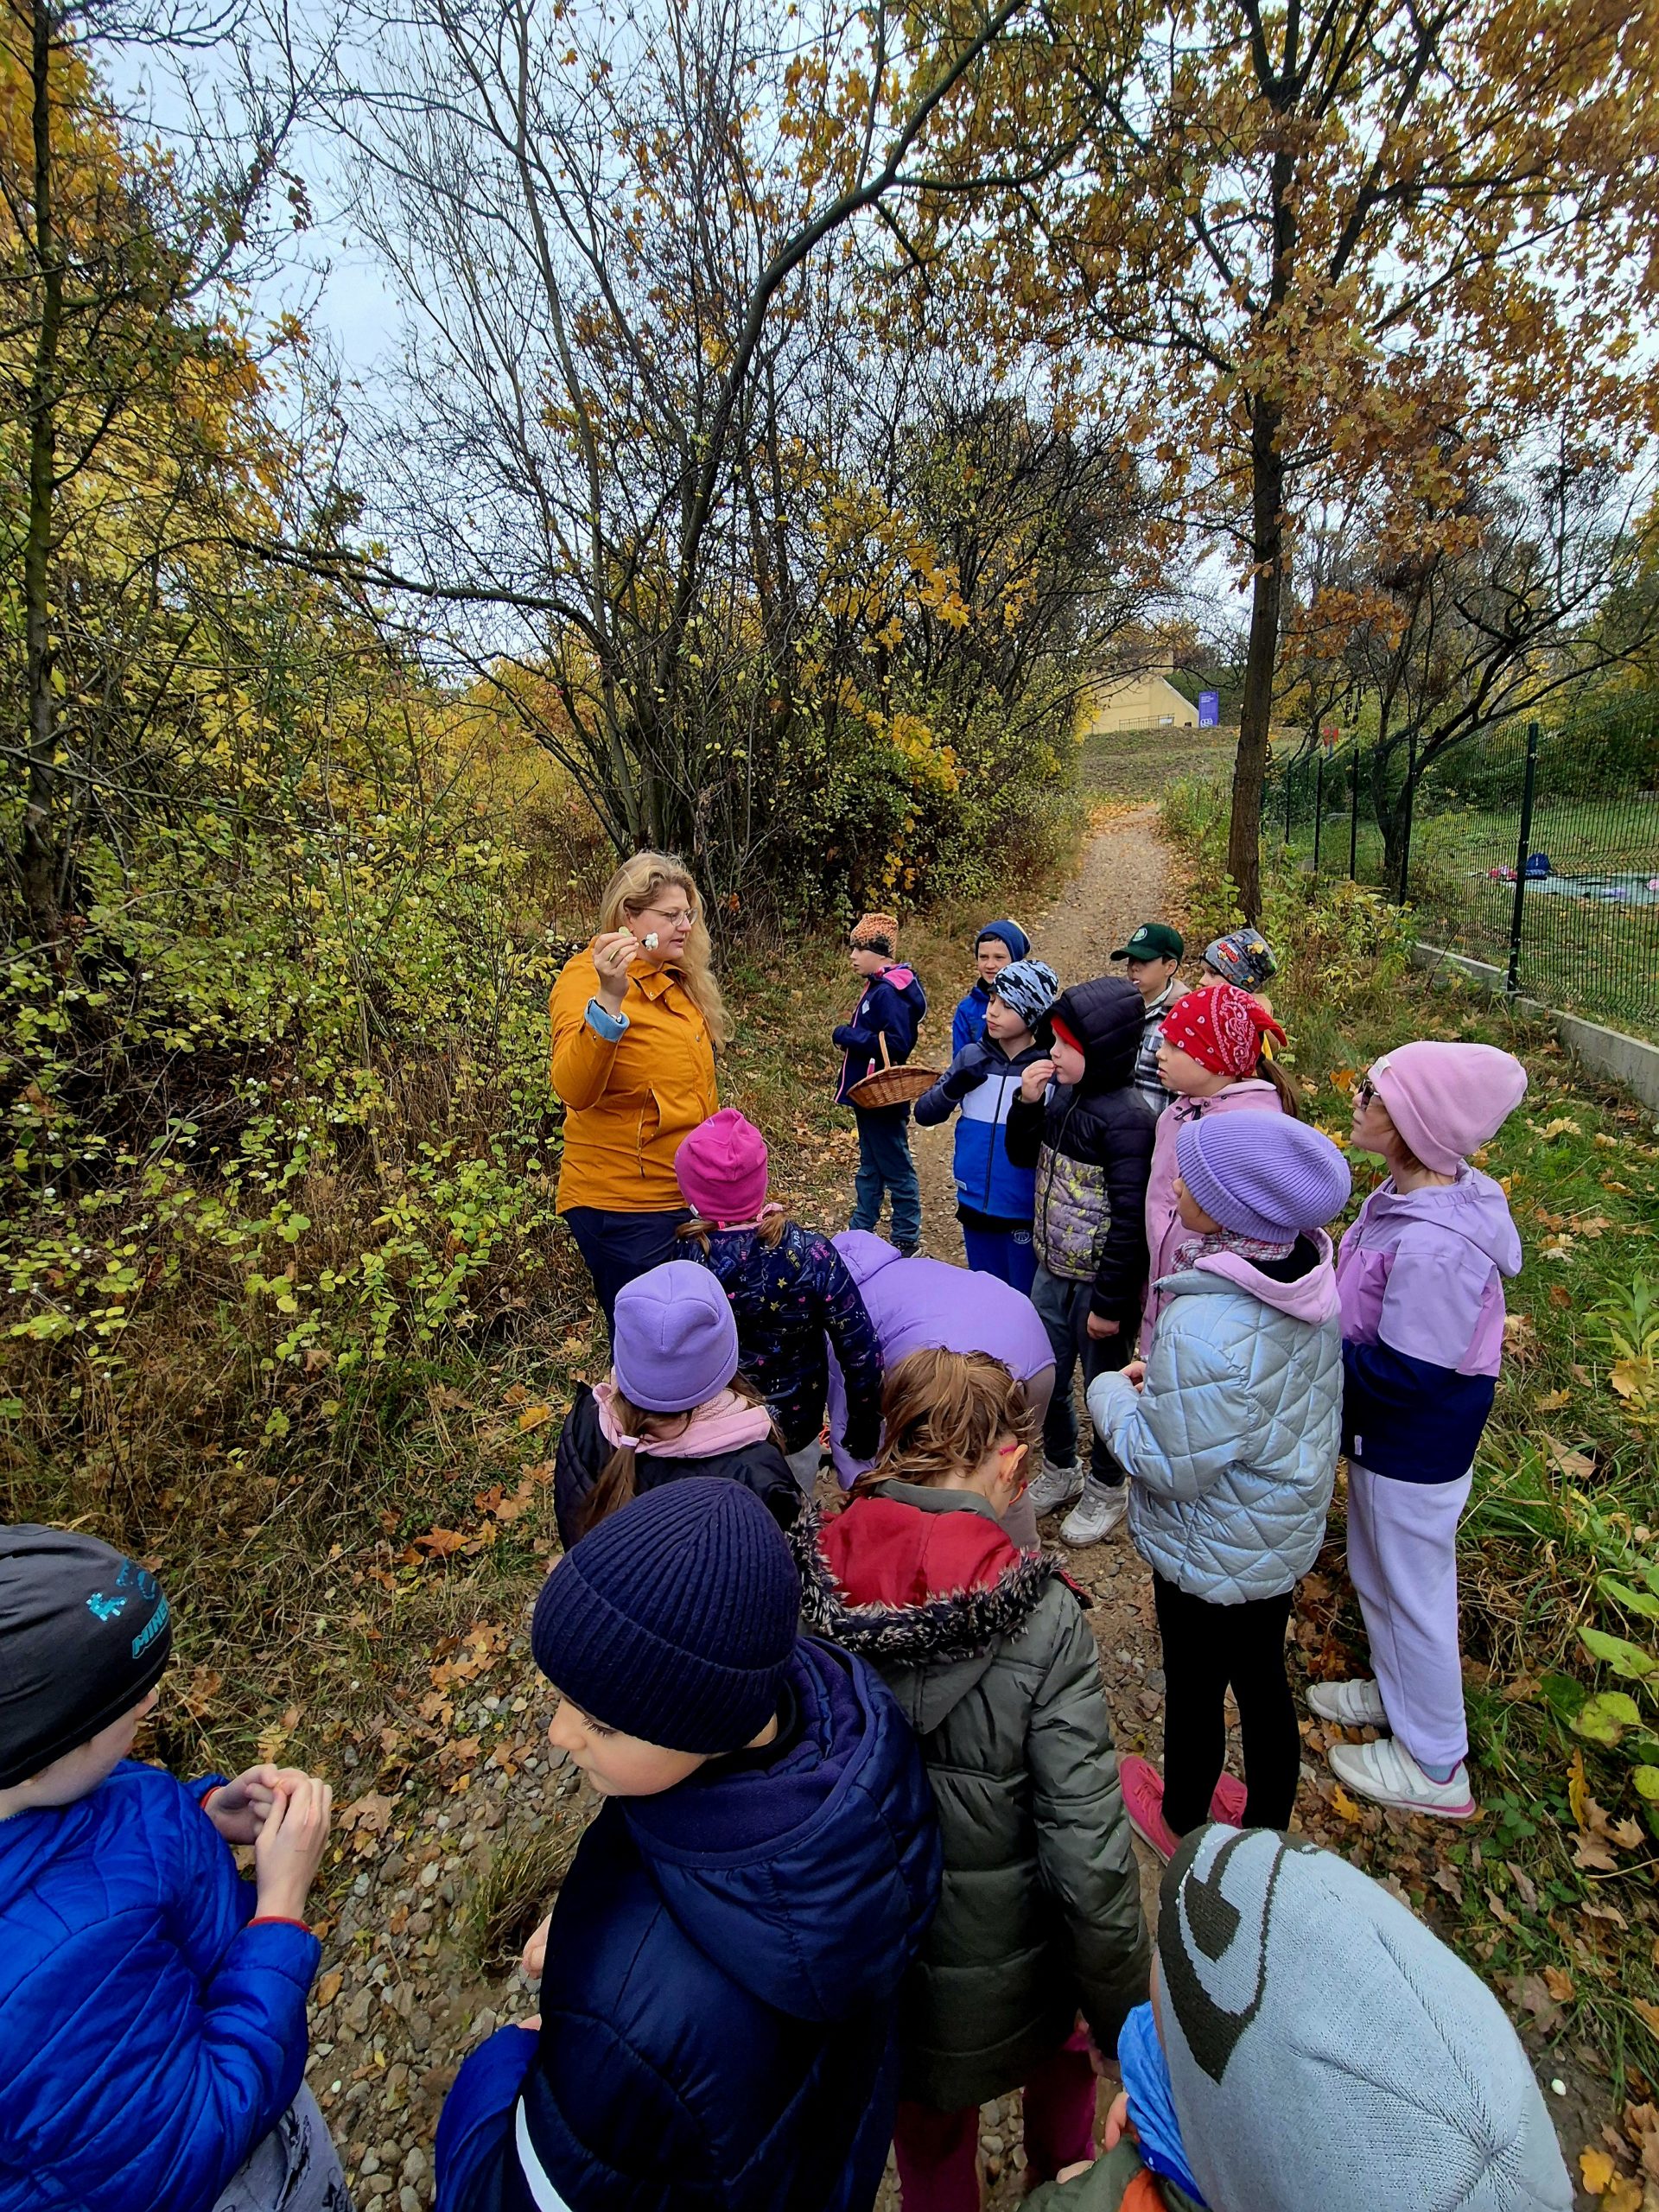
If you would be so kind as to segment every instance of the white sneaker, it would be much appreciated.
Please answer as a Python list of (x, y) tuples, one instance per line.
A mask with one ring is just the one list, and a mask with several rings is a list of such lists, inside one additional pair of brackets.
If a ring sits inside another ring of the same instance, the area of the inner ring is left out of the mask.
[(1099, 1542), (1113, 1535), (1124, 1522), (1128, 1506), (1128, 1486), (1126, 1483), (1112, 1487), (1089, 1476), (1083, 1483), (1081, 1501), (1063, 1523), (1060, 1532), (1064, 1542), (1079, 1548)]
[(1389, 1738), (1357, 1745), (1333, 1745), (1326, 1754), (1332, 1770), (1351, 1790), (1381, 1803), (1459, 1821), (1472, 1817), (1478, 1809), (1471, 1795), (1466, 1765), (1460, 1761), (1449, 1781), (1439, 1783), (1429, 1777), (1415, 1760), (1395, 1738)]
[(1031, 1484), (1028, 1495), (1035, 1513), (1039, 1517), (1069, 1504), (1082, 1494), (1084, 1482), (1083, 1469), (1077, 1463), (1059, 1467), (1045, 1459), (1041, 1472)]
[(1387, 1713), (1378, 1685), (1373, 1678), (1360, 1678), (1309, 1685), (1306, 1701), (1311, 1711), (1322, 1719), (1345, 1726), (1387, 1727)]

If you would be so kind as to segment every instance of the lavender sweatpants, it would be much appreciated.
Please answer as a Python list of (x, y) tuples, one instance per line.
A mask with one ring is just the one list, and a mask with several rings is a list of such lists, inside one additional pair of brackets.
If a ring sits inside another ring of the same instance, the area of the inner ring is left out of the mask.
[(1448, 1484), (1424, 1484), (1382, 1477), (1351, 1462), (1349, 1470), (1347, 1554), (1350, 1574), (1359, 1600), (1376, 1679), (1393, 1735), (1419, 1763), (1443, 1768), (1465, 1758), (1468, 1747), (1460, 1662), (1455, 1536), (1471, 1486), (1471, 1473)]

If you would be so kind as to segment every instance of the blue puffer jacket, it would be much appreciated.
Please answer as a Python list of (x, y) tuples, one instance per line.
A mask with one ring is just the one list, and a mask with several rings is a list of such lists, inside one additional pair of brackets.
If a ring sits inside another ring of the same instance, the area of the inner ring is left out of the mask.
[[(526, 2212), (559, 2199), (575, 2212), (868, 2212), (880, 2183), (896, 2107), (896, 1994), (938, 1901), (940, 1851), (931, 1792), (914, 1739), (892, 1696), (862, 1660), (804, 1639), (791, 1666), (780, 1748), (712, 1762), (685, 1783), (653, 1797), (607, 1800), (584, 1838), (555, 1908), (540, 1997), (540, 2037), (503, 2030), (464, 2066), (443, 2111), (436, 2144), (438, 2212)], [(535, 2194), (524, 2174), (538, 2166), (554, 2195)]]
[[(846, 1103), (849, 1090), (856, 1083), (883, 1065), (881, 1039), (886, 1039), (887, 1065), (898, 1065), (907, 1060), (915, 1043), (918, 1026), (927, 1009), (922, 984), (909, 968), (895, 963), (874, 977), (868, 978), (851, 1020), (833, 1030), (833, 1041), (844, 1053), (835, 1102)], [(901, 1113), (908, 1119), (908, 1108), (881, 1109)]]
[(856, 1430), (858, 1453), (875, 1454), (879, 1440), (883, 1370), (880, 1349), (861, 1294), (829, 1236), (790, 1222), (776, 1244), (768, 1248), (753, 1228), (712, 1231), (706, 1253), (695, 1240), (682, 1247), (686, 1257), (703, 1259), (728, 1294), (737, 1322), (741, 1372), (763, 1393), (783, 1435), (785, 1452), (798, 1452), (817, 1435), (823, 1423), (828, 1385), (827, 1332), (846, 1383), (849, 1430)]
[(1096, 1429), (1129, 1474), (1131, 1531), (1138, 1549), (1155, 1572), (1188, 1593), (1222, 1606), (1284, 1593), (1312, 1567), (1322, 1543), (1340, 1442), (1343, 1368), (1339, 1313), (1329, 1237), (1317, 1231), (1281, 1268), (1302, 1270), (1283, 1281), (1235, 1253), (1215, 1253), (1160, 1284), (1165, 1297), (1141, 1393), (1122, 1373), (1097, 1376), (1087, 1396)]
[(25, 1810), (0, 1824), (0, 2212), (206, 2212), (299, 2091), (307, 2053), (306, 1999), (321, 1952), (316, 1938), (292, 1922), (250, 1923), (256, 1895), (199, 1804), (213, 1781), (188, 1790), (164, 1770), (124, 1761), (92, 1794), (66, 1808)]
[(915, 1104), (915, 1119), (925, 1127), (944, 1122), (959, 1105), (960, 1117), (955, 1135), (954, 1173), (959, 1209), (995, 1220), (1029, 1224), (1034, 1213), (1036, 1176), (1033, 1166), (1016, 1166), (1008, 1158), (1003, 1135), (1011, 1107), (1019, 1096), (1022, 1069), (1046, 1054), (1044, 1046), (1034, 1042), (1017, 1058), (1010, 1058), (989, 1039), (970, 1043), (957, 1052), (947, 1071)]

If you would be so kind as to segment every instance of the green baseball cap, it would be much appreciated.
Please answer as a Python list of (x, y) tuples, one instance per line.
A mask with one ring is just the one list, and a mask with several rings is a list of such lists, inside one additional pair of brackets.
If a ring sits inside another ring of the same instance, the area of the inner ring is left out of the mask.
[(1112, 960), (1169, 958), (1179, 961), (1185, 955), (1185, 944), (1181, 934), (1170, 925), (1156, 922), (1140, 924), (1126, 944), (1111, 954)]

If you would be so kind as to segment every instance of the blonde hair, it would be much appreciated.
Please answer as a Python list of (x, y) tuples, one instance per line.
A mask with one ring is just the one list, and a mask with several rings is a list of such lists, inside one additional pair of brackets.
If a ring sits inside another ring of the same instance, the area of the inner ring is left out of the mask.
[(600, 931), (607, 933), (628, 925), (652, 904), (664, 887), (677, 887), (684, 892), (694, 917), (685, 947), (675, 965), (686, 992), (701, 1012), (715, 1045), (724, 1046), (730, 1033), (730, 1023), (712, 967), (712, 950), (700, 894), (690, 870), (678, 858), (651, 850), (634, 855), (619, 868), (605, 888), (601, 905)]
[(929, 1485), (975, 1470), (1005, 1436), (1029, 1445), (1035, 1430), (1024, 1389), (1004, 1363), (986, 1353), (924, 1348), (908, 1355), (887, 1373), (881, 1397), (885, 1443), (877, 1465), (853, 1485), (854, 1496), (890, 1479)]
[[(720, 1224), (711, 1218), (697, 1216), (679, 1227), (676, 1233), (679, 1241), (696, 1241), (706, 1255), (709, 1249), (709, 1237), (719, 1231)], [(781, 1241), (789, 1225), (788, 1215), (781, 1209), (760, 1221), (755, 1231), (758, 1243), (764, 1249), (773, 1250)]]
[[(637, 1455), (632, 1445), (617, 1445), (602, 1468), (593, 1489), (576, 1511), (577, 1533), (583, 1535), (637, 1495)], [(609, 1412), (626, 1434), (666, 1443), (690, 1426), (695, 1408), (683, 1412), (659, 1413), (639, 1408), (626, 1398), (613, 1376)], [(760, 1390), (738, 1372), (725, 1388), (745, 1405), (760, 1408), (767, 1402)], [(781, 1442), (774, 1422), (772, 1433), (774, 1441)]]

